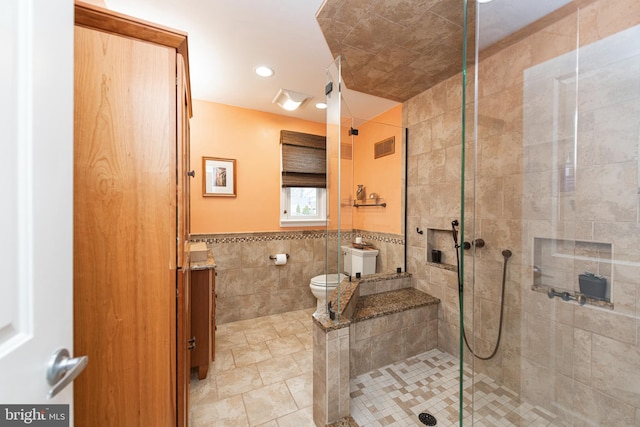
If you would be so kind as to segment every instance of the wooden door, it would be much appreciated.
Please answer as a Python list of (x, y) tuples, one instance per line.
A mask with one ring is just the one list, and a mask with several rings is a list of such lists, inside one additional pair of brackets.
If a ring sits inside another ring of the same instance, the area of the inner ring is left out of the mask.
[[(0, 82), (0, 127), (2, 131), (2, 153), (0, 157), (0, 198), (2, 205), (0, 212), (0, 258), (5, 266), (0, 284), (0, 398), (2, 404), (21, 404), (27, 412), (36, 405), (73, 405), (73, 385), (68, 386), (50, 400), (47, 395), (51, 388), (46, 379), (47, 364), (55, 350), (66, 347), (74, 357), (72, 319), (72, 218), (73, 196), (72, 178), (73, 130), (73, 87), (70, 77), (73, 72), (73, 8), (70, 2), (62, 0), (2, 0), (0, 4), (0, 22), (4, 51)], [(2, 410), (0, 425), (7, 418)]]
[(79, 426), (174, 426), (176, 418), (175, 382), (176, 292), (176, 260), (175, 256), (176, 234), (175, 212), (176, 208), (176, 123), (175, 86), (176, 54), (174, 49), (76, 26), (75, 36), (74, 261), (74, 333), (75, 353), (89, 355), (89, 366), (75, 383), (75, 424)]

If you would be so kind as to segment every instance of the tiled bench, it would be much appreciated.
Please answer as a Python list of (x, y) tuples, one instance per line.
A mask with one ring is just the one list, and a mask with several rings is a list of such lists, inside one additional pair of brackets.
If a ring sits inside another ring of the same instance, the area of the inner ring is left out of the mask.
[(350, 326), (350, 376), (352, 377), (413, 356), (437, 347), (438, 311), (439, 299), (413, 288), (402, 289), (359, 297)]

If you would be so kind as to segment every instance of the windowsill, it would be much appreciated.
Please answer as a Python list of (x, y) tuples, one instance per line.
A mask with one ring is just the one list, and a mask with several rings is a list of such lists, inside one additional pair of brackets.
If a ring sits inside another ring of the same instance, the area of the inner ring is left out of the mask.
[(321, 226), (327, 226), (327, 220), (310, 219), (304, 220), (306, 219), (286, 219), (288, 220), (280, 219), (280, 227), (288, 227)]

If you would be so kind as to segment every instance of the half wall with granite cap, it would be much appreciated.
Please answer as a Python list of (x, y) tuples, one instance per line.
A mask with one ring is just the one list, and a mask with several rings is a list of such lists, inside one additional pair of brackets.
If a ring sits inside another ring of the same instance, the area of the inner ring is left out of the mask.
[(313, 412), (316, 425), (327, 425), (350, 416), (350, 393), (349, 382), (352, 377), (388, 364), (399, 361), (437, 347), (438, 320), (437, 315), (440, 300), (413, 287), (409, 273), (372, 275), (361, 279), (343, 279), (340, 294), (336, 290), (329, 298), (333, 312), (333, 319), (328, 315), (314, 315), (313, 346), (314, 351), (313, 362)]

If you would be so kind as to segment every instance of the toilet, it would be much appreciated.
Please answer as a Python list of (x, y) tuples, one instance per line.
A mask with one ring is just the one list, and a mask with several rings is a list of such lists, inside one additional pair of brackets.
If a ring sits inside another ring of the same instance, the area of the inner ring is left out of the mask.
[[(376, 258), (379, 250), (371, 249), (357, 249), (350, 246), (342, 246), (343, 262), (345, 273), (351, 276), (355, 276), (357, 272), (362, 275), (375, 274), (376, 264)], [(326, 302), (327, 298), (338, 285), (347, 275), (340, 273), (331, 273), (318, 275), (313, 277), (310, 282), (310, 288), (314, 296), (317, 300), (317, 304), (315, 314), (322, 314), (326, 313)]]
[(310, 282), (310, 287), (313, 294), (317, 300), (317, 304), (315, 314), (322, 314), (326, 312), (326, 302), (327, 298), (338, 285), (341, 280), (347, 277), (346, 275), (333, 273), (328, 275), (324, 274), (318, 275), (312, 278)]

